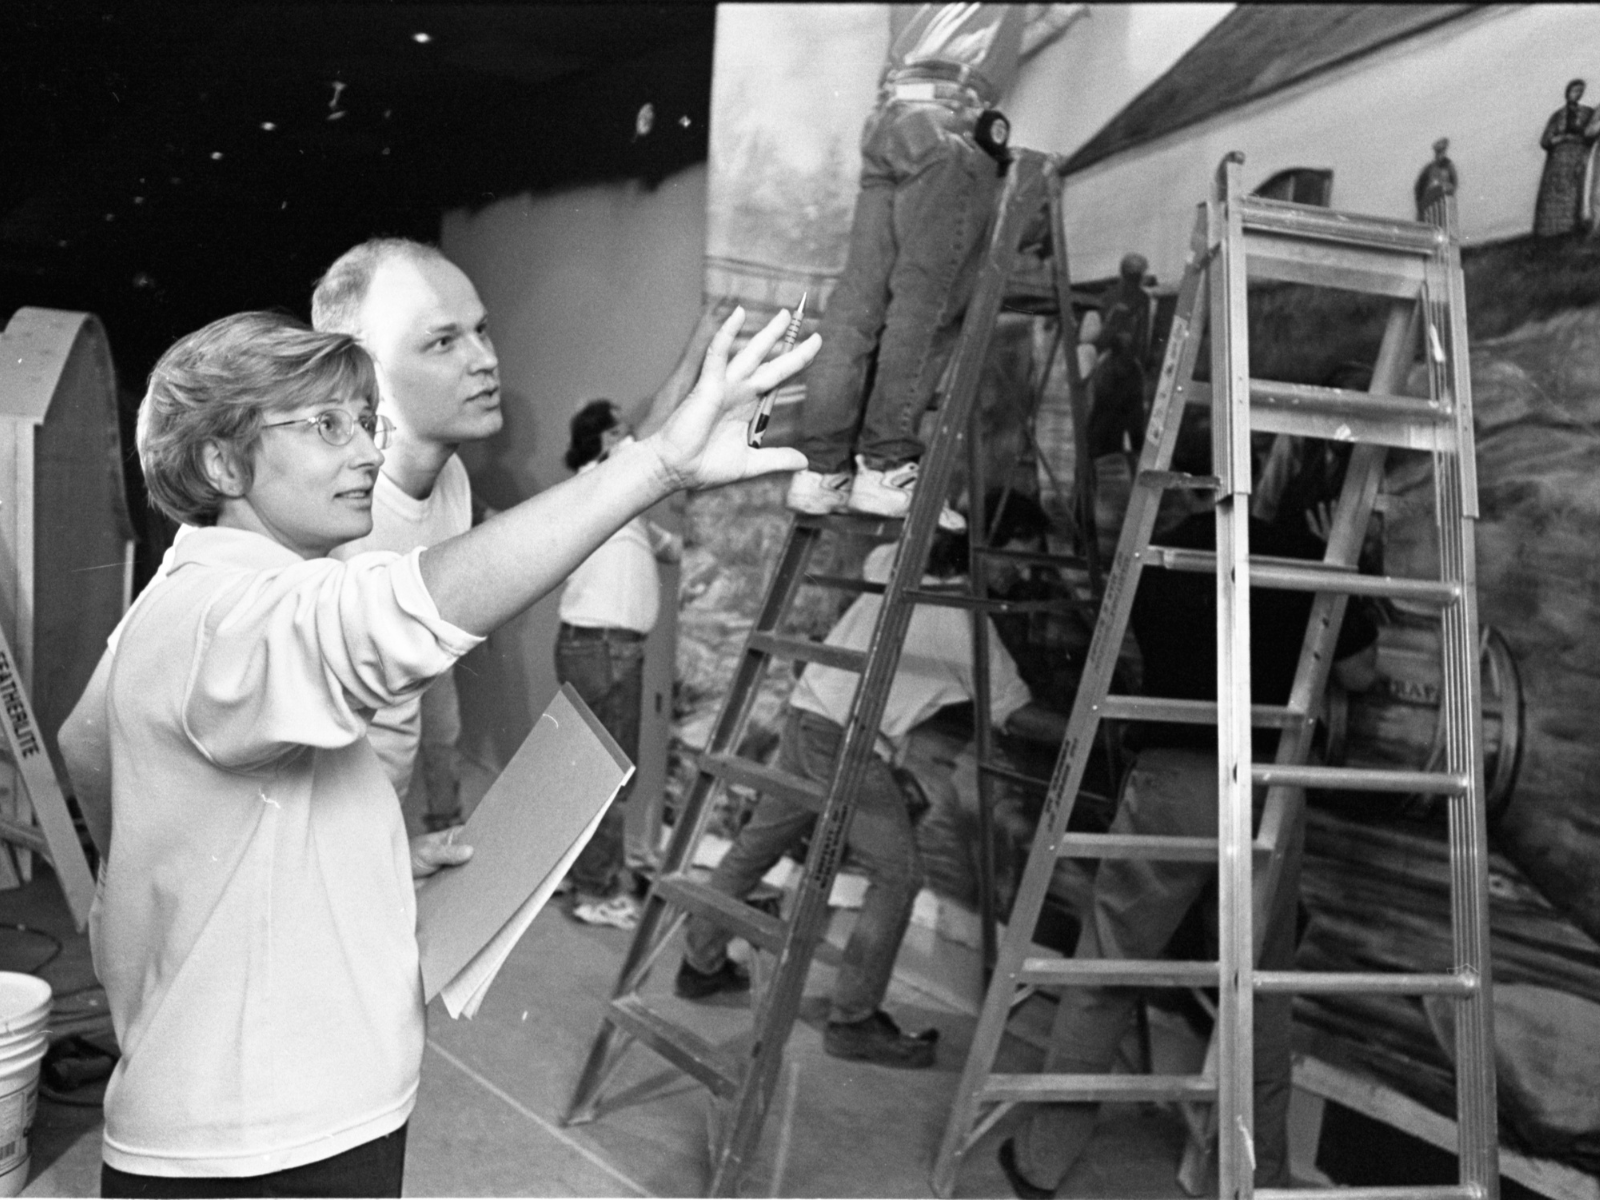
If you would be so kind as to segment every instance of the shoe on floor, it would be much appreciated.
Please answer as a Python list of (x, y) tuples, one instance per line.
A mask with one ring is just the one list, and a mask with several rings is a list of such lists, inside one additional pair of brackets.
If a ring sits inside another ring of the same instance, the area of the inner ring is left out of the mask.
[(633, 930), (637, 925), (640, 913), (639, 905), (630, 895), (620, 894), (609, 898), (601, 898), (576, 896), (571, 912), (574, 919), (590, 925), (609, 926), (624, 930)]
[(1045, 1189), (1031, 1183), (1022, 1173), (1015, 1160), (1015, 1152), (1014, 1139), (1007, 1139), (1000, 1147), (998, 1153), (998, 1161), (1015, 1195), (1023, 1200), (1050, 1200), (1055, 1194), (1054, 1189)]
[[(847, 503), (850, 511), (894, 518), (904, 518), (908, 513), (919, 472), (919, 464), (913, 461), (881, 469), (869, 467), (861, 455), (856, 455), (857, 470), (851, 485)], [(946, 502), (940, 512), (939, 527), (954, 534), (966, 530), (966, 519)]]
[(821, 515), (844, 511), (848, 505), (851, 489), (851, 475), (847, 472), (821, 473), (806, 469), (795, 473), (791, 480), (786, 497), (786, 507), (792, 511), (808, 514)]
[(686, 959), (681, 962), (674, 983), (674, 992), (678, 997), (691, 1000), (701, 1000), (720, 993), (746, 993), (750, 987), (750, 976), (745, 969), (731, 959), (725, 958), (723, 962), (715, 971), (703, 972), (693, 967)]
[(934, 1065), (938, 1031), (931, 1029), (915, 1035), (904, 1034), (888, 1014), (880, 1010), (865, 1020), (847, 1023), (829, 1021), (824, 1032), (824, 1050), (829, 1056), (854, 1061), (862, 1061), (890, 1067), (914, 1069), (928, 1068)]

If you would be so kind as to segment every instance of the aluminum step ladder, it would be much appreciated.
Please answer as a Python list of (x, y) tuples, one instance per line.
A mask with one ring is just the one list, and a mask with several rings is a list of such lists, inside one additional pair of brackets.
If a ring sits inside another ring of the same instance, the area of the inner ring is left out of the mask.
[[(1498, 1174), (1474, 549), (1477, 503), (1464, 298), (1452, 197), (1438, 198), (1426, 224), (1366, 217), (1246, 196), (1240, 182), (1242, 155), (1225, 157), (1199, 216), (1135, 485), (1066, 738), (931, 1178), (936, 1195), (949, 1196), (965, 1153), (1018, 1103), (1049, 1101), (1156, 1100), (1214, 1104), (1219, 1194), (1228, 1197), (1498, 1197)], [(1256, 992), (1436, 994), (1455, 1000), (1459, 1182), (1452, 1186), (1280, 1191), (1253, 1188), (1253, 1000)], [(1448, 796), (1455, 968), (1443, 973), (1322, 973), (1256, 970), (1265, 917), (1307, 787), (1394, 793), (1426, 792)], [(1445, 759), (1436, 772), (1330, 768), (1307, 763), (1345, 602), (1352, 595), (1401, 598), (1437, 610), (1442, 624)], [(1031, 954), (1031, 936), (1056, 860), (1062, 857), (1216, 859), (1219, 868), (1218, 961), (1051, 960)], [(1202, 1073), (1188, 1076), (994, 1073), (995, 1058), (1012, 1006), (1037, 989), (1072, 986), (1209, 987), (1219, 995), (1213, 1042)], [(1218, 729), (1219, 802), (1217, 839), (1067, 834), (1067, 826), (1098, 724), (1107, 719), (1215, 724)], [(1370, 392), (1273, 382), (1248, 375), (1247, 283), (1261, 279), (1368, 293), (1390, 301)], [(1107, 694), (1141, 573), (1150, 566), (1217, 573), (1218, 701), (1202, 702)], [(1355, 443), (1322, 563), (1250, 558), (1248, 540), (1252, 432), (1269, 432)], [(1437, 579), (1401, 579), (1357, 574), (1357, 558), (1390, 447), (1432, 454), (1440, 567)], [(1315, 594), (1289, 702), (1279, 707), (1251, 704), (1249, 589), (1252, 584)], [(1170, 487), (1217, 490), (1215, 553), (1151, 546), (1160, 498)], [(1184, 407), (1210, 406), (1215, 477), (1188, 476), (1169, 470)], [(1274, 763), (1252, 763), (1251, 726), (1282, 730)], [(1402, 394), (1419, 347), (1429, 385), (1425, 399)], [(1203, 335), (1210, 329), (1210, 383), (1193, 377)], [(1252, 791), (1267, 789), (1260, 828), (1252, 834)]]
[[(569, 1105), (567, 1124), (593, 1120), (602, 1112), (602, 1090), (632, 1043), (641, 1043), (708, 1089), (713, 1095), (708, 1196), (733, 1195), (757, 1146), (811, 964), (828, 920), (828, 903), (861, 779), (868, 763), (914, 604), (951, 604), (974, 611), (979, 725), (987, 726), (986, 628), (982, 592), (922, 588), (920, 581), (963, 438), (976, 433), (976, 397), (991, 333), (1023, 256), (1019, 245), (1041, 211), (1059, 212), (1059, 166), (1051, 157), (1025, 150), (1015, 152), (998, 199), (988, 243), (956, 347), (910, 511), (904, 521), (853, 515), (795, 516), (697, 772)], [(712, 890), (689, 870), (719, 788), (729, 783), (788, 796), (818, 813), (806, 863), (786, 920)], [(777, 960), (767, 983), (752, 994), (753, 1034), (728, 1051), (675, 1020), (667, 1005), (641, 991), (652, 968), (687, 915), (704, 916)], [(766, 670), (776, 660), (820, 663), (862, 675), (829, 784), (823, 787), (735, 753)], [(877, 624), (866, 652), (830, 646), (784, 631), (785, 619), (802, 584), (884, 594)], [(807, 569), (814, 551), (829, 532), (900, 541), (895, 564), (886, 585), (821, 575)], [(1065, 253), (1058, 243), (1054, 254), (1058, 296), (1071, 299), (1064, 277)], [(973, 515), (973, 543), (978, 547), (983, 518), (981, 495)], [(974, 549), (977, 578), (988, 551)], [(1075, 339), (1075, 327), (1062, 338), (1070, 348)]]

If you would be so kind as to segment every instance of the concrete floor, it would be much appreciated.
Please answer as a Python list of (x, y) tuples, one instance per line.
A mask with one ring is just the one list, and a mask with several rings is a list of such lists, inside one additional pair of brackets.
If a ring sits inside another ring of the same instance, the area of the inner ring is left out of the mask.
[[(409, 1136), (406, 1194), (417, 1196), (692, 1196), (704, 1194), (708, 1182), (707, 1093), (643, 1047), (632, 1049), (608, 1087), (600, 1120), (566, 1129), (560, 1118), (631, 935), (577, 924), (553, 909), (541, 915), (506, 964), (476, 1020), (452, 1021), (437, 1004), (430, 1011), (422, 1085)], [(888, 1006), (907, 1026), (938, 1026), (942, 1035), (938, 1066), (929, 1072), (904, 1072), (840, 1062), (822, 1054), (820, 1030), (833, 971), (820, 963), (813, 971), (763, 1140), (742, 1189), (749, 1196), (928, 1196), (928, 1174), (976, 1021), (932, 980), (917, 981), (942, 940), (915, 928)], [(1173, 1175), (1183, 1144), (1177, 1116), (1142, 1106), (1107, 1106), (1092, 1150), (1061, 1190), (1064, 1196), (1181, 1197)], [(92, 1034), (107, 1028), (96, 991), (68, 994), (93, 985), (85, 937), (76, 934), (47, 868), (27, 888), (0, 893), (0, 923), (45, 930), (63, 941), (63, 952), (41, 972), (58, 991), (58, 1013), (80, 1015), (59, 1025)], [(34, 1130), (29, 1196), (97, 1196), (100, 1118), (92, 1086), (66, 1104), (41, 1098)], [(958, 1196), (1009, 1196), (993, 1154), (1008, 1121), (973, 1150), (958, 1178)], [(701, 1035), (725, 1043), (748, 1035), (748, 1006), (690, 1005), (668, 1000)], [(27, 969), (42, 958), (48, 944), (37, 936), (0, 928), (0, 969)], [(1018, 1069), (1037, 1061), (1036, 1049), (1008, 1038), (1006, 1054)], [(677, 956), (669, 950), (647, 988), (664, 992)]]

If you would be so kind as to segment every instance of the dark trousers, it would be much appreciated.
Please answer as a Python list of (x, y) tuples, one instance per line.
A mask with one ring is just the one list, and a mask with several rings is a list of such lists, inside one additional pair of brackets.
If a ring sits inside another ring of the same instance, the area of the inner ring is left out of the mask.
[(174, 1200), (208, 1197), (400, 1197), (402, 1192), (407, 1126), (403, 1124), (398, 1130), (324, 1160), (263, 1175), (244, 1177), (164, 1177), (129, 1173), (102, 1163), (101, 1197), (146, 1198), (170, 1198)]
[[(645, 635), (622, 629), (578, 628), (562, 623), (555, 646), (555, 670), (559, 683), (570, 683), (631, 761), (637, 762), (640, 733)], [(595, 834), (573, 864), (568, 877), (581, 892), (607, 897), (622, 889), (625, 864), (625, 804), (632, 789), (631, 779), (605, 814)]]

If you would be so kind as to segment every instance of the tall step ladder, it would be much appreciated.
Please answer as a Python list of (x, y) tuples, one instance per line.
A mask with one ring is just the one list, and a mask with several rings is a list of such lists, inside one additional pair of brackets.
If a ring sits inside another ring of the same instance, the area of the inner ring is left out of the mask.
[[(1240, 183), (1242, 155), (1225, 157), (1197, 223), (1135, 485), (1065, 741), (934, 1169), (933, 1190), (949, 1197), (965, 1153), (1018, 1103), (1052, 1101), (1169, 1101), (1214, 1103), (1220, 1196), (1498, 1197), (1498, 1167), (1490, 980), (1486, 825), (1481, 747), (1474, 544), (1477, 504), (1464, 299), (1452, 197), (1440, 197), (1425, 224), (1364, 217), (1246, 196)], [(1280, 1191), (1253, 1188), (1253, 1002), (1256, 992), (1436, 995), (1454, 1000), (1459, 1182), (1452, 1186)], [(1321, 973), (1257, 970), (1255, 963), (1288, 840), (1302, 816), (1305, 787), (1448, 796), (1454, 969), (1443, 973)], [(1307, 764), (1337, 634), (1348, 596), (1394, 597), (1434, 607), (1442, 622), (1445, 761), (1437, 773), (1327, 767)], [(1214, 1040), (1201, 1075), (995, 1074), (993, 1063), (1013, 1005), (1037, 989), (1073, 986), (1206, 987), (1219, 990)], [(1219, 871), (1218, 962), (1048, 959), (1031, 954), (1031, 936), (1056, 860), (1062, 858), (1216, 859)], [(1218, 725), (1218, 838), (1068, 834), (1067, 828), (1097, 726), (1106, 719)], [(1369, 392), (1306, 386), (1249, 377), (1247, 282), (1274, 280), (1373, 294), (1391, 302)], [(1217, 573), (1218, 703), (1107, 694), (1141, 573), (1146, 566)], [(1248, 540), (1252, 432), (1271, 432), (1355, 443), (1322, 563), (1250, 558)], [(1389, 447), (1432, 453), (1440, 568), (1434, 580), (1357, 575), (1357, 560)], [(1315, 593), (1289, 702), (1280, 708), (1250, 702), (1250, 585)], [(1216, 488), (1216, 552), (1178, 550), (1150, 545), (1162, 493), (1169, 488)], [(1183, 412), (1188, 404), (1209, 404), (1213, 426), (1213, 477), (1186, 476), (1169, 470)], [(1282, 730), (1275, 763), (1252, 763), (1251, 725)], [(1401, 395), (1419, 347), (1430, 389), (1426, 399)], [(1209, 385), (1193, 375), (1207, 325), (1212, 352)], [(1260, 827), (1252, 836), (1252, 790), (1267, 789)]]
[[(920, 581), (963, 437), (976, 431), (976, 396), (991, 333), (1020, 260), (1019, 244), (1041, 209), (1059, 214), (1059, 178), (1055, 160), (1031, 151), (1017, 151), (1007, 171), (989, 241), (960, 335), (910, 511), (904, 521), (853, 515), (796, 515), (688, 795), (568, 1108), (566, 1123), (582, 1123), (600, 1115), (601, 1091), (632, 1043), (642, 1043), (711, 1091), (716, 1117), (711, 1123), (711, 1178), (707, 1195), (733, 1195), (758, 1143), (814, 953), (828, 921), (828, 903), (860, 784), (871, 754), (914, 605), (949, 604), (974, 609), (979, 726), (987, 727), (986, 631), (977, 592), (922, 589)], [(729, 783), (789, 797), (819, 813), (801, 878), (785, 920), (716, 892), (689, 872), (718, 788)], [(642, 992), (647, 976), (685, 917), (705, 916), (757, 950), (777, 956), (769, 982), (752, 996), (753, 1035), (726, 1050), (681, 1024)], [(813, 661), (862, 676), (827, 787), (736, 754), (762, 679), (774, 660)], [(866, 652), (843, 649), (784, 632), (785, 619), (802, 584), (884, 593), (877, 624)], [(811, 555), (829, 531), (900, 542), (891, 576), (883, 587), (808, 572)], [(1061, 298), (1069, 300), (1060, 243), (1054, 256)], [(975, 546), (982, 528), (981, 493), (971, 526)], [(1063, 337), (1071, 351), (1075, 328)]]

